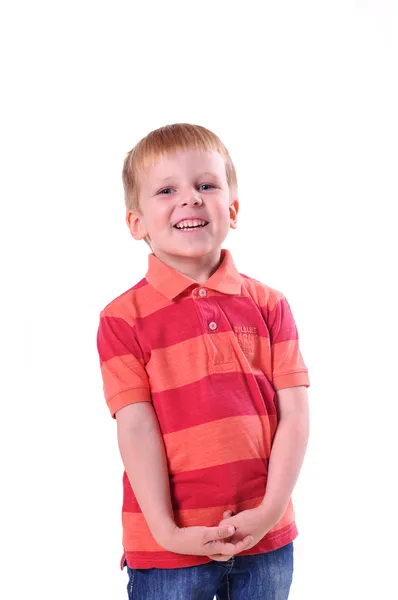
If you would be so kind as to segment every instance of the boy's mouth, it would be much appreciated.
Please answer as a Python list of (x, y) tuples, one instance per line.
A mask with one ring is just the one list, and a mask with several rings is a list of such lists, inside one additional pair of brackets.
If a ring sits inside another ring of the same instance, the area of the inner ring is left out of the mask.
[(201, 219), (187, 219), (179, 221), (177, 224), (176, 223), (173, 227), (179, 230), (186, 231), (190, 231), (203, 228), (207, 226), (208, 224), (209, 223), (205, 220)]

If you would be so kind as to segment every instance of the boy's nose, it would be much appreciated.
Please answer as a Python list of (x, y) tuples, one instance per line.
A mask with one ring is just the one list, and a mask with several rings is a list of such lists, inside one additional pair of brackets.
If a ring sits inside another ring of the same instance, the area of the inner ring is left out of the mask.
[(191, 192), (191, 194), (187, 194), (183, 197), (181, 198), (180, 203), (181, 206), (191, 205), (195, 206), (196, 205), (200, 205), (202, 204), (202, 200), (200, 196), (196, 193), (192, 194)]

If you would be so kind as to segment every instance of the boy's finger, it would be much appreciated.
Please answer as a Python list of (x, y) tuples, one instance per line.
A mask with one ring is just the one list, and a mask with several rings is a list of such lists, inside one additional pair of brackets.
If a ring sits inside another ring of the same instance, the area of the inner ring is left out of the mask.
[(233, 512), (230, 510), (228, 510), (223, 513), (223, 519), (225, 519), (229, 518), (233, 516)]
[(208, 554), (215, 555), (219, 554), (225, 556), (231, 556), (239, 553), (248, 548), (253, 541), (253, 536), (249, 535), (240, 541), (235, 544), (231, 542), (223, 542), (215, 540), (212, 541), (207, 544)]
[(235, 544), (235, 550), (234, 554), (237, 554), (249, 548), (252, 543), (254, 539), (253, 536), (249, 535), (244, 538), (244, 539), (240, 541)]
[(207, 527), (204, 536), (204, 543), (209, 544), (218, 540), (230, 537), (235, 533), (235, 528), (231, 525), (227, 526), (223, 526), (213, 527)]
[(235, 527), (231, 525), (221, 525), (223, 526), (218, 526), (216, 529), (216, 536), (212, 536), (210, 539), (220, 538), (221, 539), (227, 537), (229, 537), (235, 533)]

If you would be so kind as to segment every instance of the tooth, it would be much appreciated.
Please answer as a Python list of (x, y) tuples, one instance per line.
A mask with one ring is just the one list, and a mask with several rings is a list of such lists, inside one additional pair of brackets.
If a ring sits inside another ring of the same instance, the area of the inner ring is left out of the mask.
[(203, 226), (206, 224), (206, 221), (199, 219), (186, 220), (188, 219), (182, 221), (177, 224), (177, 228), (181, 229), (186, 228), (190, 228), (194, 227)]

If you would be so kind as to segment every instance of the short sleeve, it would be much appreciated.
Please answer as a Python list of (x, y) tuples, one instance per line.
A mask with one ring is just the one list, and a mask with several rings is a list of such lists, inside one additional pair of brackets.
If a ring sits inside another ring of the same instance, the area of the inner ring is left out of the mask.
[(290, 387), (303, 386), (309, 387), (310, 384), (308, 374), (308, 370), (304, 362), (299, 346), (299, 338), (297, 329), (289, 304), (283, 294), (279, 294), (275, 304), (268, 313), (269, 318), (268, 323), (270, 334), (272, 361), (272, 365), (273, 383), (275, 390), (278, 390)]
[(145, 369), (143, 353), (136, 338), (134, 328), (122, 318), (118, 317), (106, 316), (101, 313), (97, 336), (97, 342), (104, 393), (107, 404), (113, 418), (118, 410), (132, 403), (146, 401), (151, 401), (150, 387), (148, 377)]

